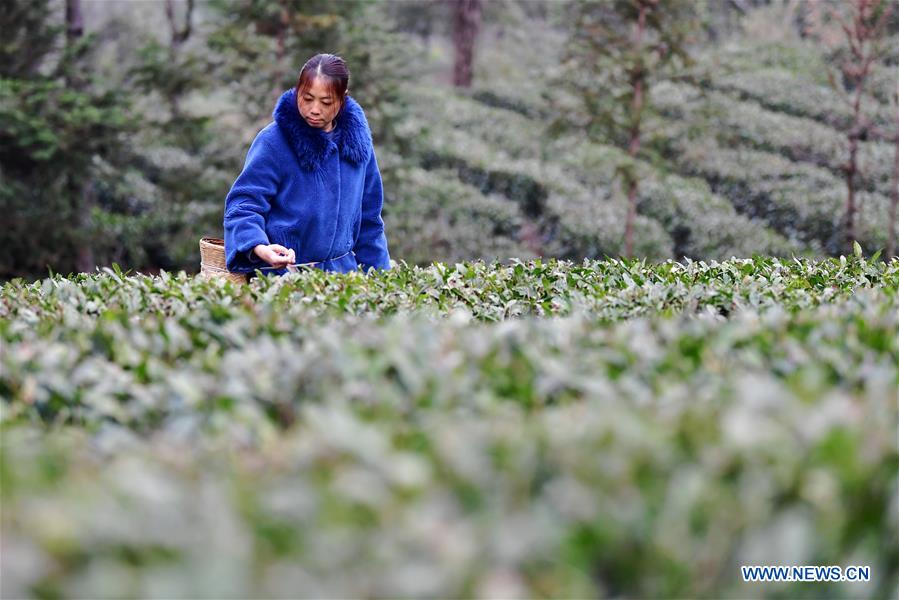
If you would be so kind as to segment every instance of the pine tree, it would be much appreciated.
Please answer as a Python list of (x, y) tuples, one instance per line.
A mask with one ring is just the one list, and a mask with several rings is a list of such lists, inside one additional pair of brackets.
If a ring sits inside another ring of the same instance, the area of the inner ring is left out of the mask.
[(19, 276), (34, 277), (46, 275), (48, 266), (62, 273), (92, 268), (95, 236), (93, 174), (96, 158), (117, 156), (120, 146), (120, 134), (128, 130), (127, 102), (118, 90), (102, 90), (94, 81), (90, 66), (96, 37), (81, 30), (76, 3), (68, 4), (68, 16), (55, 13), (60, 7), (49, 0), (19, 0), (2, 4), (0, 23), (5, 38), (0, 50), (0, 209), (7, 220), (0, 233), (0, 278)]

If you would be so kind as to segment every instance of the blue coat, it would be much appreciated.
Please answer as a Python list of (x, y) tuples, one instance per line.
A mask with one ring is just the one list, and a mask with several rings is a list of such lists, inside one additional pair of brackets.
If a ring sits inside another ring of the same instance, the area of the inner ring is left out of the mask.
[[(360, 105), (349, 94), (330, 134), (309, 125), (300, 115), (296, 103), (295, 91), (291, 89), (282, 94), (273, 113), (273, 121), (257, 134), (249, 149), (243, 169), (225, 199), (224, 230), (226, 265), (229, 271), (246, 273), (268, 265), (251, 252), (256, 245), (275, 243), (295, 250), (297, 263), (322, 261), (314, 267), (329, 271), (346, 272), (362, 268), (391, 269), (390, 260), (382, 217), (383, 189), (368, 122)], [(287, 269), (262, 270), (266, 274), (285, 274)]]

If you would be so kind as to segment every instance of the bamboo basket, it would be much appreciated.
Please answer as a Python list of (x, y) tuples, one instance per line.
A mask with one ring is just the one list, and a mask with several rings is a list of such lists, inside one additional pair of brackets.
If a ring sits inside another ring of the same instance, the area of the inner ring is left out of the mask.
[(227, 270), (226, 265), (224, 240), (220, 238), (206, 237), (202, 237), (199, 243), (200, 247), (201, 267), (200, 276), (205, 278), (218, 277), (222, 277), (229, 279), (235, 283), (246, 283), (248, 280), (248, 274), (231, 272)]

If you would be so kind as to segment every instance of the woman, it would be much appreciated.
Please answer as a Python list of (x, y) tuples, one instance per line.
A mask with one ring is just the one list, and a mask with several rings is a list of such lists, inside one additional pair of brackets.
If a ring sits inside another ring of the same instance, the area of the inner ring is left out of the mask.
[(258, 268), (271, 268), (263, 273), (284, 275), (288, 264), (315, 262), (314, 267), (329, 271), (348, 272), (360, 267), (366, 272), (372, 268), (388, 270), (391, 266), (382, 216), (383, 189), (368, 122), (360, 105), (347, 94), (349, 72), (342, 58), (329, 54), (317, 54), (303, 66), (296, 86), (282, 94), (273, 113), (273, 121), (259, 132), (250, 146), (244, 167), (225, 199), (224, 234), (227, 269), (233, 272), (253, 272)]

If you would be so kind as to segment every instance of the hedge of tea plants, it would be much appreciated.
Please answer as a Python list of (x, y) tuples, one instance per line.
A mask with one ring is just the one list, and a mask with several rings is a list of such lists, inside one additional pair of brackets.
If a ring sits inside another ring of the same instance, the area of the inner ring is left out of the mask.
[[(669, 596), (889, 597), (899, 589), (899, 451), (896, 443), (899, 403), (899, 261), (865, 260), (859, 255), (817, 261), (762, 258), (685, 263), (607, 260), (399, 264), (390, 272), (336, 274), (317, 271), (254, 279), (247, 285), (164, 272), (157, 276), (123, 273), (118, 267), (67, 278), (56, 275), (31, 284), (16, 279), (0, 288), (0, 479), (3, 597), (560, 597)], [(742, 564), (869, 565), (869, 583), (744, 584), (738, 570)]]
[[(615, 178), (616, 166), (624, 159), (620, 150), (570, 135), (550, 141), (529, 118), (512, 109), (483, 104), (483, 98), (446, 97), (422, 88), (417, 96), (429, 99), (427, 113), (409, 116), (426, 133), (418, 142), (418, 154), (425, 157), (421, 178), (402, 175), (390, 183), (394, 189), (409, 191), (385, 209), (402, 245), (403, 256), (414, 262), (423, 252), (417, 244), (425, 231), (440, 241), (437, 246), (438, 256), (444, 256), (446, 243), (458, 248), (455, 257), (503, 258), (486, 242), (495, 240), (504, 247), (521, 244), (520, 226), (530, 220), (540, 232), (542, 255), (561, 258), (590, 257), (619, 254), (622, 250), (621, 225), (626, 215), (626, 203)], [(654, 260), (685, 256), (708, 259), (750, 255), (754, 252), (780, 256), (803, 251), (801, 245), (789, 242), (759, 219), (750, 219), (737, 213), (727, 198), (712, 194), (703, 180), (660, 173), (656, 168), (641, 162), (639, 166), (641, 182), (640, 210), (635, 223), (635, 254)], [(463, 229), (483, 230), (473, 224), (481, 215), (457, 222), (465, 227), (446, 226), (452, 208), (479, 193), (499, 208), (504, 204), (522, 214), (517, 227), (497, 231), (493, 237), (468, 236)], [(447, 118), (435, 123), (429, 118), (431, 106), (442, 106)], [(455, 178), (465, 182), (467, 190), (460, 193), (449, 183)], [(433, 207), (428, 218), (419, 217), (423, 203)], [(443, 201), (435, 205), (428, 201), (438, 195)], [(528, 250), (508, 256), (533, 256)]]
[[(768, 227), (820, 254), (829, 253), (838, 254), (845, 245), (842, 221), (844, 217), (845, 187), (838, 178), (822, 168), (803, 163), (795, 163), (777, 154), (743, 148), (727, 148), (707, 138), (694, 140), (683, 145), (679, 161), (681, 168), (694, 175), (706, 179), (717, 193), (729, 198), (738, 211), (766, 223)], [(856, 216), (857, 239), (866, 249), (885, 247), (888, 234), (889, 212), (889, 199), (881, 194), (862, 192), (857, 195), (861, 199)]]
[[(836, 174), (840, 174), (846, 159), (846, 134), (813, 119), (771, 111), (754, 101), (739, 100), (720, 92), (710, 91), (701, 96), (698, 88), (682, 84), (665, 83), (658, 86), (653, 92), (655, 101), (674, 119), (713, 118), (707, 129), (715, 134), (724, 146), (744, 146), (751, 149), (779, 153), (793, 161), (810, 163), (828, 169)], [(859, 144), (859, 163), (865, 166), (859, 176), (861, 186), (868, 190), (888, 193), (893, 171), (894, 146), (887, 143), (870, 141)]]
[[(662, 81), (652, 86), (651, 99), (663, 116), (647, 125), (647, 147), (658, 145), (663, 160), (636, 160), (640, 185), (635, 233), (635, 254), (654, 260), (691, 258), (711, 260), (756, 253), (784, 257), (795, 254), (837, 256), (846, 251), (844, 219), (846, 192), (843, 169), (848, 155), (846, 128), (851, 120), (851, 108), (827, 82), (828, 60), (815, 44), (800, 40), (773, 42), (743, 38), (696, 53), (695, 84)], [(436, 240), (440, 257), (453, 261), (474, 257), (497, 258), (516, 245), (523, 250), (513, 256), (532, 257), (536, 248), (524, 242), (524, 232), (537, 230), (542, 243), (535, 254), (572, 259), (620, 254), (626, 204), (617, 168), (632, 161), (602, 139), (587, 141), (579, 130), (570, 136), (545, 128), (553, 112), (527, 76), (509, 86), (513, 73), (528, 73), (528, 69), (509, 69), (505, 59), (496, 55), (481, 65), (489, 90), (482, 84), (469, 93), (448, 95), (422, 86), (413, 93), (420, 102), (406, 113), (408, 131), (425, 177), (397, 178), (395, 202), (385, 204), (385, 211), (402, 212), (394, 230), (413, 247), (404, 250), (412, 263), (422, 255), (415, 249), (423, 231)], [(856, 235), (867, 256), (887, 245), (889, 196), (893, 185), (894, 147), (872, 137), (860, 143)], [(493, 226), (489, 213), (471, 212), (460, 219), (452, 215), (452, 196), (425, 211), (405, 208), (434, 195), (433, 187), (457, 179), (465, 183), (464, 199), (482, 196), (497, 209), (504, 204), (522, 213), (518, 233), (512, 228), (487, 238), (476, 233)], [(865, 114), (882, 129), (891, 129), (897, 68), (894, 52), (871, 72), (863, 102)], [(560, 51), (553, 32), (531, 32), (532, 41), (512, 55), (520, 65), (534, 59), (531, 47), (539, 47), (542, 60)], [(458, 236), (458, 249), (446, 250)], [(444, 117), (432, 120), (435, 109)]]

